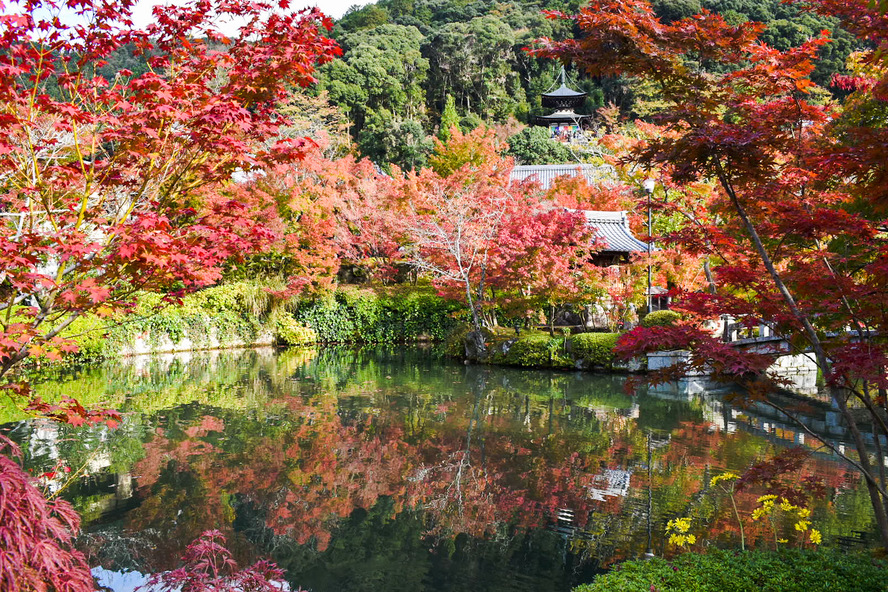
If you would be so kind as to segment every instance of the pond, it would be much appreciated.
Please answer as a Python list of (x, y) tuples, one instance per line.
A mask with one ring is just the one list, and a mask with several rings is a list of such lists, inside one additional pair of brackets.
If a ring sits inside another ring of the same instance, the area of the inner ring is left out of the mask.
[[(60, 467), (83, 472), (60, 492), (82, 514), (84, 530), (78, 541), (101, 583), (116, 592), (130, 591), (146, 575), (174, 568), (188, 543), (210, 528), (222, 531), (240, 562), (268, 556), (284, 568), (292, 590), (343, 591), (567, 590), (623, 559), (676, 552), (665, 533), (668, 520), (689, 515), (701, 545), (739, 546), (739, 530), (725, 487), (709, 487), (711, 478), (729, 469), (738, 473), (788, 447), (800, 446), (810, 453), (802, 467), (783, 477), (788, 486), (816, 493), (806, 502), (827, 546), (865, 545), (874, 540), (869, 500), (858, 476), (828, 454), (819, 441), (758, 410), (731, 407), (722, 395), (685, 396), (668, 392), (624, 393), (624, 376), (467, 366), (420, 348), (253, 350), (139, 358), (56, 376), (35, 388), (45, 398), (67, 394), (90, 404), (104, 403), (125, 412), (121, 426), (78, 428), (5, 416), (2, 429), (23, 446), (26, 465), (37, 474)], [(775, 518), (755, 523), (748, 519), (764, 489), (753, 486), (735, 494), (747, 541), (766, 547), (784, 535), (789, 546), (801, 543)], [(62, 477), (44, 482), (49, 491), (63, 487)]]

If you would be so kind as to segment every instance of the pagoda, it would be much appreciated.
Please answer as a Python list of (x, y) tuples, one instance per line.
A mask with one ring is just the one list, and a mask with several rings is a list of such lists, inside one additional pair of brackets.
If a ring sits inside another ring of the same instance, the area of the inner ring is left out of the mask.
[(567, 86), (565, 70), (562, 65), (559, 77), (561, 85), (556, 90), (542, 94), (542, 106), (554, 110), (551, 114), (535, 117), (533, 121), (535, 125), (549, 127), (551, 138), (560, 141), (569, 142), (578, 137), (580, 132), (588, 127), (591, 121), (591, 116), (576, 113), (576, 109), (581, 107), (588, 93), (573, 90)]

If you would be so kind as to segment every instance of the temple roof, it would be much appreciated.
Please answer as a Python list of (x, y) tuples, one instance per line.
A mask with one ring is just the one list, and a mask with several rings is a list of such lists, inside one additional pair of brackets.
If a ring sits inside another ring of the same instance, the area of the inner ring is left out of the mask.
[(557, 89), (551, 92), (544, 93), (540, 96), (544, 97), (561, 98), (586, 97), (587, 93), (574, 90), (566, 86), (563, 82), (562, 85)]
[(522, 182), (528, 179), (532, 178), (540, 184), (543, 190), (548, 190), (552, 185), (555, 179), (562, 176), (583, 177), (587, 183), (596, 183), (605, 180), (616, 180), (616, 174), (614, 168), (609, 165), (577, 164), (554, 164), (550, 165), (520, 165), (513, 168), (510, 174), (510, 182)]
[(643, 253), (648, 251), (648, 244), (639, 240), (632, 235), (629, 225), (626, 211), (601, 211), (579, 210), (585, 216), (588, 226), (595, 229), (596, 237), (604, 242), (606, 246), (601, 251), (605, 253), (611, 252), (630, 253)]
[(584, 121), (591, 119), (591, 116), (578, 114), (572, 111), (557, 111), (549, 115), (534, 116), (535, 122), (538, 125), (548, 125), (552, 123), (574, 123), (578, 124)]

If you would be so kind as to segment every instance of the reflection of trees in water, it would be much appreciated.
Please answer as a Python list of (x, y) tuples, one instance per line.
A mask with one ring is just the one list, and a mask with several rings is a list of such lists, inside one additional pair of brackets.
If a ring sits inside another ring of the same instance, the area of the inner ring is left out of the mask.
[[(384, 348), (379, 350), (289, 350), (276, 358), (259, 352), (147, 364), (135, 369), (106, 371), (101, 380), (88, 372), (65, 383), (67, 387), (103, 385), (127, 409), (145, 411), (126, 416), (122, 430), (104, 434), (72, 431), (64, 435), (60, 453), (75, 460), (108, 443), (112, 470), (136, 476), (138, 506), (121, 516), (126, 531), (157, 546), (148, 565), (156, 570), (172, 565), (187, 543), (207, 528), (221, 528), (241, 555), (249, 553), (248, 539), (282, 558), (307, 578), (326, 578), (310, 569), (354, 569), (356, 579), (397, 575), (397, 569), (381, 564), (398, 556), (389, 546), (424, 558), (431, 544), (439, 555), (432, 561), (416, 558), (412, 583), (457, 557), (488, 553), (491, 562), (528, 561), (524, 545), (543, 545), (563, 569), (565, 547), (595, 564), (643, 553), (647, 545), (647, 491), (652, 490), (655, 550), (661, 554), (664, 522), (700, 506), (713, 541), (727, 544), (733, 535), (723, 507), (704, 494), (712, 471), (743, 468), (772, 449), (766, 440), (741, 433), (725, 434), (704, 421), (707, 411), (700, 401), (665, 400), (651, 395), (629, 398), (621, 392), (621, 378), (458, 365), (424, 353)], [(853, 528), (867, 529), (866, 503), (857, 504), (857, 484), (844, 481), (835, 465), (822, 460), (810, 470), (830, 475), (829, 496), (816, 518), (827, 536), (842, 532), (835, 508), (856, 514)], [(563, 509), (573, 517), (565, 537), (533, 528), (552, 524)], [(646, 435), (652, 430), (669, 440), (653, 452), (651, 479), (647, 478)], [(627, 490), (604, 483), (614, 473), (627, 476)], [(81, 511), (94, 502), (88, 483), (82, 487)], [(479, 559), (472, 569), (499, 574)], [(96, 523), (92, 537), (100, 537), (106, 528)], [(135, 396), (121, 398), (128, 387)]]

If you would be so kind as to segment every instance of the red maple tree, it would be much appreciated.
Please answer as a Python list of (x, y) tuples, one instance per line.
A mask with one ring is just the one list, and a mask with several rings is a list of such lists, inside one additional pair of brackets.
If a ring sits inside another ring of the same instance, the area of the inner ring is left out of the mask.
[[(4, 107), (0, 120), (0, 166), (5, 171), (0, 186), (0, 377), (28, 356), (56, 356), (72, 347), (59, 339), (59, 333), (78, 316), (91, 311), (105, 315), (128, 307), (135, 290), (182, 291), (206, 285), (220, 278), (220, 265), (229, 258), (260, 247), (272, 238), (256, 215), (236, 200), (205, 199), (230, 182), (233, 174), (300, 158), (307, 141), (287, 139), (271, 141), (284, 121), (275, 110), (290, 85), (309, 85), (313, 66), (328, 60), (340, 50), (321, 33), (332, 23), (318, 12), (275, 12), (276, 4), (238, 1), (215, 4), (203, 1), (155, 10), (155, 22), (142, 31), (133, 27), (127, 2), (29, 2), (20, 13), (0, 16), (0, 102)], [(96, 70), (115, 52), (129, 48), (146, 59), (149, 71), (137, 77), (122, 69), (109, 81)], [(228, 38), (215, 30), (214, 21), (230, 17), (244, 21), (236, 37)], [(78, 24), (65, 28), (58, 15), (75, 11)]]
[[(713, 261), (713, 282), (709, 292), (682, 293), (680, 306), (701, 321), (725, 314), (749, 323), (767, 320), (794, 352), (810, 352), (825, 377), (829, 392), (855, 442), (856, 456), (844, 456), (865, 478), (883, 544), (888, 548), (888, 476), (881, 468), (888, 428), (885, 419), (888, 379), (885, 335), (888, 298), (888, 244), (884, 239), (884, 176), (886, 157), (884, 69), (856, 92), (869, 111), (884, 115), (866, 120), (842, 118), (832, 105), (811, 99), (816, 88), (809, 78), (819, 48), (829, 41), (826, 34), (785, 52), (774, 50), (757, 40), (765, 25), (750, 23), (732, 27), (721, 16), (706, 12), (668, 24), (661, 22), (645, 0), (602, 0), (572, 17), (553, 13), (554, 18), (571, 18), (585, 35), (562, 43), (543, 39), (537, 54), (574, 61), (593, 76), (620, 75), (650, 79), (660, 87), (666, 106), (657, 118), (671, 133), (637, 145), (626, 158), (645, 167), (667, 165), (675, 182), (686, 183), (709, 178), (717, 183), (718, 192), (694, 230), (675, 237), (689, 242)], [(638, 329), (621, 342), (626, 355), (668, 346), (693, 350), (690, 366), (710, 369), (717, 377), (739, 381), (750, 387), (750, 395), (765, 399), (774, 381), (766, 374), (771, 358), (760, 353), (745, 353), (722, 342), (700, 325), (690, 323), (671, 328)], [(876, 45), (885, 45), (886, 17), (863, 0), (834, 2), (816, 0), (812, 7), (840, 17), (848, 28)], [(862, 432), (862, 424), (873, 425), (875, 461)], [(705, 65), (717, 63), (724, 74), (715, 74)], [(671, 374), (682, 373), (688, 365), (677, 365)], [(878, 52), (865, 59), (878, 65)]]
[[(170, 296), (216, 282), (224, 261), (261, 247), (273, 238), (256, 213), (234, 199), (207, 199), (231, 182), (234, 174), (301, 158), (307, 141), (274, 138), (285, 121), (276, 110), (290, 86), (311, 84), (314, 65), (330, 60), (340, 49), (323, 34), (333, 24), (318, 11), (288, 12), (288, 2), (196, 1), (154, 9), (154, 22), (142, 31), (132, 24), (132, 3), (103, 0), (35, 0), (13, 7), (0, 3), (0, 209), (0, 390), (17, 402), (29, 401), (28, 386), (11, 378), (9, 372), (28, 357), (56, 357), (76, 347), (59, 336), (77, 317), (90, 312), (105, 316), (128, 309), (137, 290), (160, 291)], [(78, 521), (65, 503), (40, 508), (35, 500), (27, 509), (16, 503), (0, 503), (0, 524), (15, 524), (24, 517), (36, 521), (28, 531), (19, 529), (4, 539), (4, 546), (26, 543), (35, 552), (3, 556), (3, 571), (26, 589), (44, 589), (47, 581), (60, 590), (90, 590), (93, 582), (82, 558), (63, 552)], [(88, 411), (73, 401), (52, 405), (34, 400), (30, 409), (70, 423), (116, 418)], [(114, 53), (131, 50), (147, 62), (147, 72), (138, 76), (121, 69), (109, 80), (98, 71)], [(14, 464), (4, 457), (0, 479), (22, 488), (21, 503), (40, 495), (31, 484), (18, 478)], [(243, 24), (232, 38), (219, 33), (214, 23), (230, 18)], [(51, 558), (35, 551), (59, 549)]]

